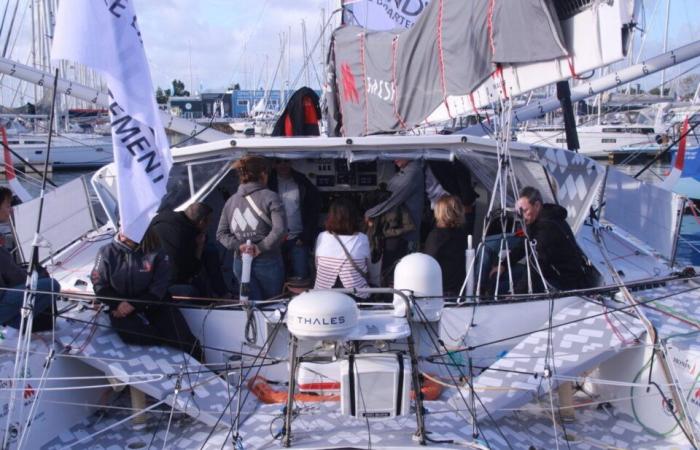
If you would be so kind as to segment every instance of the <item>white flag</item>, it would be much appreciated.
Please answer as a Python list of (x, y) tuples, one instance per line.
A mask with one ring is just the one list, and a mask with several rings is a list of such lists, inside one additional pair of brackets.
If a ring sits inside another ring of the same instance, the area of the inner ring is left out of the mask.
[(108, 85), (110, 104), (109, 108), (115, 161), (117, 168), (117, 181), (121, 228), (125, 235), (136, 242), (140, 242), (166, 190), (167, 181), (172, 162), (168, 143), (155, 100), (153, 86), (132, 0), (71, 0), (61, 2), (58, 12), (52, 49), (52, 60), (64, 59), (79, 62), (100, 72)]
[(369, 30), (384, 31), (400, 28), (410, 29), (413, 26), (418, 18), (429, 2), (429, 0), (343, 0), (344, 18), (344, 23), (360, 26)]

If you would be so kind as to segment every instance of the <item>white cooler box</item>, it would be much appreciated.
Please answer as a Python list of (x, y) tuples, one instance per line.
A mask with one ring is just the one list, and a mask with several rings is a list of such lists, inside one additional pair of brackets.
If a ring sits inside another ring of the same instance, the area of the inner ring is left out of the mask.
[(387, 418), (409, 414), (410, 408), (411, 374), (411, 365), (410, 360), (406, 355), (393, 353), (369, 353), (350, 356), (347, 360), (341, 361), (341, 413), (361, 418)]

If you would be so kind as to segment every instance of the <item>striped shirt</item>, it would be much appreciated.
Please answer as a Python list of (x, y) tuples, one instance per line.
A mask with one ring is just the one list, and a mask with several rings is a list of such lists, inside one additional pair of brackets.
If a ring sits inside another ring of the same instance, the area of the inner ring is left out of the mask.
[[(315, 289), (331, 289), (339, 278), (344, 288), (362, 288), (369, 287), (364, 277), (356, 270), (348, 259), (345, 252), (334, 236), (328, 232), (322, 232), (318, 237), (315, 250), (316, 262), (316, 274)], [(364, 233), (357, 233), (353, 235), (342, 235), (338, 236), (360, 270), (367, 274), (370, 255), (369, 241)], [(369, 294), (357, 295), (368, 298)]]

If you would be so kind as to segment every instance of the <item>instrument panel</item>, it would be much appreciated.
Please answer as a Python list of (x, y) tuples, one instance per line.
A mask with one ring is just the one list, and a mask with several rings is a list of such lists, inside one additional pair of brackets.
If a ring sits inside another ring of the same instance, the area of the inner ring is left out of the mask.
[(390, 161), (368, 161), (348, 163), (343, 159), (317, 159), (315, 160), (298, 160), (293, 162), (294, 169), (303, 174), (322, 192), (349, 191), (364, 191), (377, 189), (380, 183), (385, 181), (381, 175), (386, 171), (384, 165), (394, 167)]

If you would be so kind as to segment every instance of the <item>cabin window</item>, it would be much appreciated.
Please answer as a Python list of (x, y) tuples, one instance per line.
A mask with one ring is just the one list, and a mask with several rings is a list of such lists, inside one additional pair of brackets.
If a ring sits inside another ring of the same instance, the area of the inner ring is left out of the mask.
[(602, 140), (601, 138), (601, 143), (616, 143), (616, 139), (614, 138), (603, 138)]
[(193, 164), (190, 171), (187, 165), (182, 163), (174, 164), (170, 172), (166, 193), (161, 202), (159, 210), (169, 209), (173, 209), (179, 206), (191, 197), (189, 172), (192, 172), (192, 185), (195, 193), (214, 177), (217, 176), (220, 170), (225, 163), (221, 161), (215, 161), (202, 164)]
[(561, 0), (553, 2), (558, 17), (561, 22), (572, 17), (582, 11), (590, 7), (593, 0)]

